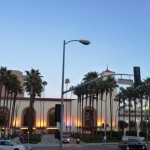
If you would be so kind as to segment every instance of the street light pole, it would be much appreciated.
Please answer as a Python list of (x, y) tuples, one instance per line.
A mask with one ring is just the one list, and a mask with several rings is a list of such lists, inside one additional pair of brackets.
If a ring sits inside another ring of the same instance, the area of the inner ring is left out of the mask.
[(106, 136), (107, 132), (107, 98), (105, 101), (105, 129), (104, 142), (106, 142), (107, 138), (107, 134)]
[(64, 97), (63, 99), (64, 92), (63, 94), (64, 88), (64, 74), (65, 60), (65, 44), (66, 44), (64, 39), (63, 48), (63, 55), (62, 70), (62, 79), (61, 94), (61, 115), (60, 130), (60, 150), (62, 150), (62, 144), (63, 130), (63, 116), (64, 110), (63, 107), (64, 109), (63, 105), (63, 101)]
[(61, 93), (61, 115), (60, 130), (60, 150), (62, 150), (62, 144), (63, 130), (63, 124), (64, 110), (63, 102), (64, 98), (64, 78), (65, 64), (65, 45), (71, 42), (77, 41), (81, 43), (81, 44), (88, 45), (90, 44), (90, 42), (86, 40), (71, 40), (66, 42), (64, 39), (63, 46), (63, 54), (62, 69), (62, 78)]

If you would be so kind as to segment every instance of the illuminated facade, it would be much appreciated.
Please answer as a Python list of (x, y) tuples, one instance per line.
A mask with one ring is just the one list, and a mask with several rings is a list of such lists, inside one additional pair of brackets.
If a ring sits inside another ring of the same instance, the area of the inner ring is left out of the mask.
[[(110, 107), (109, 94), (108, 92), (107, 99), (106, 101), (106, 96), (104, 92), (103, 102), (99, 98), (98, 101), (93, 101), (91, 105), (90, 103), (90, 99), (88, 97), (87, 99), (82, 101), (82, 102), (78, 99), (64, 99), (64, 118), (63, 131), (68, 132), (79, 132), (84, 129), (84, 131), (90, 131), (90, 129), (95, 130), (105, 130), (101, 128), (103, 122), (109, 125), (107, 129), (108, 130), (110, 130)], [(57, 130), (59, 127), (59, 123), (55, 123), (55, 104), (60, 104), (61, 100), (62, 99), (52, 98), (37, 98), (35, 99), (34, 108), (34, 113), (32, 114), (34, 118), (33, 123), (34, 121), (34, 128), (36, 132), (42, 132), (40, 131), (49, 132), (54, 132), (56, 128)], [(24, 97), (17, 97), (16, 104), (16, 110), (13, 125), (14, 126), (19, 130), (26, 130), (27, 132), (28, 120), (29, 104), (30, 98)], [(117, 112), (116, 114), (117, 108), (117, 102), (113, 101), (112, 105), (113, 107), (112, 117), (113, 123), (113, 129), (117, 128)], [(112, 72), (107, 69), (107, 70), (101, 73), (100, 75), (101, 77), (109, 75), (114, 74), (114, 72)], [(113, 92), (112, 98), (113, 100), (116, 93), (116, 89), (115, 88)], [(101, 102), (102, 104), (102, 120), (100, 116), (101, 112), (100, 107), (101, 109)], [(105, 107), (107, 103), (107, 110), (106, 112)], [(10, 103), (10, 101), (9, 100), (8, 103), (8, 107)]]

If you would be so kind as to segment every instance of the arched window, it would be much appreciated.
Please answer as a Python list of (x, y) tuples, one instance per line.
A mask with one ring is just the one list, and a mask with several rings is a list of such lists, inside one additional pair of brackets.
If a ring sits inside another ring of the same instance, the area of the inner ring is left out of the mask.
[(92, 107), (86, 107), (84, 110), (84, 126), (86, 131), (89, 131), (93, 130), (93, 129), (96, 125), (96, 113), (94, 108)]
[[(22, 126), (28, 126), (28, 122), (29, 112), (29, 108), (25, 108), (27, 109), (24, 109), (22, 117)], [(33, 114), (30, 114), (30, 116), (33, 115), (33, 121), (32, 122), (34, 127), (35, 125), (35, 111), (34, 109)]]
[(55, 108), (54, 107), (52, 108), (48, 111), (48, 126), (56, 126), (55, 117)]

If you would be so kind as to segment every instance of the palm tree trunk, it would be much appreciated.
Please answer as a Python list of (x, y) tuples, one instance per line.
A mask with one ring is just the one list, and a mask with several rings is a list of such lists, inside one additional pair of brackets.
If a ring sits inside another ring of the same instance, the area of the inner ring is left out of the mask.
[(107, 133), (107, 93), (106, 91), (106, 95), (105, 106), (105, 137)]
[(101, 93), (101, 126), (102, 124), (102, 114), (103, 116), (102, 111), (102, 105), (103, 97), (103, 93)]
[(98, 128), (97, 124), (98, 118), (98, 92), (96, 95), (96, 138), (97, 136), (97, 132)]
[(78, 95), (77, 107), (77, 134), (78, 132), (78, 116), (79, 118), (78, 114), (79, 104), (79, 97)]
[(82, 124), (82, 134), (83, 132), (83, 107), (84, 95), (82, 93), (82, 122), (81, 120)]
[(141, 105), (141, 131), (143, 131), (143, 102), (142, 98), (140, 99)]
[(131, 99), (129, 99), (129, 131), (131, 131), (131, 125), (130, 127), (131, 117), (131, 109), (130, 111), (131, 105)]
[(81, 105), (82, 97), (81, 95), (80, 103), (79, 107), (80, 105), (79, 110), (79, 122), (80, 120), (79, 125), (79, 133), (81, 129)]
[[(119, 106), (118, 110), (119, 108), (118, 112), (119, 110), (118, 117), (119, 115), (118, 121), (119, 123), (120, 119), (120, 103), (121, 103), (119, 98)], [(119, 131), (120, 133), (120, 129), (119, 127)]]
[(33, 131), (33, 124), (34, 116), (33, 118), (34, 113), (33, 115), (34, 111), (33, 113), (34, 105), (34, 99), (33, 94), (31, 94), (30, 107), (29, 108), (28, 121), (28, 126), (29, 134), (31, 135)]
[(41, 102), (42, 104), (41, 99), (40, 97), (40, 133), (41, 131), (41, 123), (42, 111), (42, 107)]
[(1, 101), (2, 95), (3, 85), (0, 81), (0, 107), (1, 105)]
[[(125, 111), (126, 109), (125, 98), (123, 98), (124, 108), (124, 116), (123, 114), (124, 117), (123, 118), (125, 123)], [(124, 126), (124, 128), (125, 128), (125, 127)]]
[(110, 89), (110, 121), (111, 127), (110, 136), (112, 140), (112, 91)]
[(4, 93), (5, 97), (4, 95), (3, 109), (3, 115), (4, 125), (3, 123), (4, 129), (4, 136), (6, 136), (6, 127), (5, 129), (6, 119), (7, 119), (6, 116), (7, 111), (6, 104), (7, 94), (7, 90), (5, 88), (5, 95)]
[(13, 97), (13, 93), (11, 93), (10, 98), (10, 104), (9, 109), (10, 107), (9, 116), (10, 116), (9, 119), (9, 133), (10, 135), (10, 131), (12, 127), (11, 126), (11, 122), (12, 110), (12, 104), (13, 100), (12, 102)]
[(135, 110), (134, 108), (135, 114), (135, 125), (136, 123), (135, 132), (137, 130), (137, 126), (136, 119), (136, 108), (137, 110), (136, 103), (136, 98), (134, 98), (134, 106)]
[(16, 99), (17, 95), (15, 94), (13, 98), (12, 113), (11, 114), (11, 125), (9, 126), (13, 127), (14, 117), (15, 111)]

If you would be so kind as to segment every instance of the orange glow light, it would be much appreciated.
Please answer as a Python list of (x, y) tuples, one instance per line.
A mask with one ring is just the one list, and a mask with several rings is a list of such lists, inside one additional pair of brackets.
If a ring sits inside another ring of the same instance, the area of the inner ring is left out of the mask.
[(82, 124), (81, 120), (77, 120), (79, 121), (75, 120), (75, 124), (77, 127), (82, 126)]
[(67, 126), (71, 126), (70, 116), (69, 118), (68, 116), (66, 121), (65, 119), (66, 123)]
[(17, 119), (13, 121), (13, 122), (14, 127), (16, 123), (16, 127), (18, 127), (20, 123), (20, 120)]
[(39, 119), (36, 123), (36, 126), (39, 127), (45, 127), (46, 126), (46, 122), (44, 121), (45, 122), (41, 121), (40, 123)]
[(104, 122), (104, 119), (102, 119), (102, 123), (99, 119), (97, 122), (97, 126), (101, 126)]

